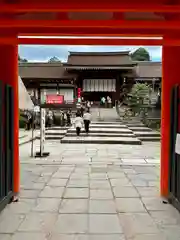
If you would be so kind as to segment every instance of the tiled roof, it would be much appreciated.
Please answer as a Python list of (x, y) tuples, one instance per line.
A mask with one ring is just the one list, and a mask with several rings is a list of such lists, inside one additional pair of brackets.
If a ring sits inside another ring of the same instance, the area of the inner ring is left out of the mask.
[(50, 78), (66, 79), (70, 79), (74, 76), (73, 75), (66, 72), (62, 64), (60, 63), (20, 63), (19, 66), (19, 74), (21, 77), (22, 78), (39, 78), (46, 79)]
[(121, 65), (126, 64), (124, 65), (131, 64), (132, 64), (132, 60), (131, 59), (128, 51), (124, 52), (90, 52), (86, 53), (82, 52), (70, 52), (70, 55), (69, 53), (67, 64), (72, 65), (95, 65), (105, 65), (103, 66), (112, 65)]
[(136, 70), (137, 77), (146, 78), (161, 78), (162, 76), (162, 63), (160, 62), (135, 62), (137, 63)]

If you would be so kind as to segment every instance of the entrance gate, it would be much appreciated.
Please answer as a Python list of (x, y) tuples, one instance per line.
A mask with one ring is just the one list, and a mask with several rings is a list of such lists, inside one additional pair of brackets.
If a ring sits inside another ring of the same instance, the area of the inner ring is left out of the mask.
[(14, 128), (13, 125), (13, 91), (12, 87), (11, 87), (7, 85), (3, 85), (1, 81), (0, 90), (0, 140), (2, 144), (0, 144), (0, 210), (3, 209), (6, 204), (12, 199), (13, 195), (13, 144), (14, 146), (13, 137)]
[(171, 108), (170, 137), (170, 158), (169, 165), (170, 163), (169, 170), (169, 200), (179, 211), (180, 209), (180, 152), (179, 150), (180, 146), (178, 146), (180, 143), (178, 140), (178, 134), (180, 134), (180, 87), (177, 85), (172, 88), (171, 99)]

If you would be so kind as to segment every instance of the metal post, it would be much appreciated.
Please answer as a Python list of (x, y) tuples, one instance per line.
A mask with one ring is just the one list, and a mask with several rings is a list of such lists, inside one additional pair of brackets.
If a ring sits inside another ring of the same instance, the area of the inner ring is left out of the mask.
[(34, 122), (35, 118), (35, 114), (33, 111), (32, 118), (32, 135), (31, 148), (31, 157), (33, 157), (34, 153), (33, 155), (34, 149)]
[(40, 140), (40, 153), (41, 157), (43, 156), (44, 152), (45, 135), (45, 117), (46, 117), (45, 113), (46, 113), (45, 109), (41, 108), (41, 125)]

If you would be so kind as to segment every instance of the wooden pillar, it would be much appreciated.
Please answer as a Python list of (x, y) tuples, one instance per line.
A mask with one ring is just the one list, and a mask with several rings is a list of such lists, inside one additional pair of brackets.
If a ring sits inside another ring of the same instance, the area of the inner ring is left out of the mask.
[(179, 59), (180, 51), (180, 47), (176, 47), (166, 46), (167, 47), (163, 47), (162, 58), (162, 90), (161, 119), (161, 195), (167, 198), (168, 194), (169, 162), (170, 140), (170, 103), (171, 91), (172, 87), (176, 84), (180, 84), (180, 79), (179, 72), (180, 64)]
[(120, 93), (121, 81), (121, 77), (119, 72), (116, 76), (116, 92), (114, 94), (115, 96), (113, 100), (113, 104), (117, 99), (118, 101), (120, 97)]
[(14, 97), (13, 101), (14, 105), (14, 133), (13, 135), (14, 149), (13, 157), (14, 155), (13, 161), (14, 159), (14, 169), (13, 178), (14, 176), (13, 183), (13, 191), (15, 195), (19, 193), (20, 182), (19, 179), (20, 174), (19, 155), (19, 106), (18, 85), (18, 46), (14, 45), (6, 45), (2, 44), (4, 45), (0, 45), (0, 51), (1, 55), (0, 62), (0, 80), (7, 84), (8, 84), (13, 87), (14, 91)]

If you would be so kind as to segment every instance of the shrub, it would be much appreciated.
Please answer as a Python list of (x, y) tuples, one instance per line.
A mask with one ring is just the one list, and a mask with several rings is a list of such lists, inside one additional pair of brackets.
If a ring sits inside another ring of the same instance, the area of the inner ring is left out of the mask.
[(26, 118), (25, 118), (21, 116), (19, 116), (19, 128), (25, 128), (26, 124)]
[(146, 115), (147, 111), (150, 106), (150, 97), (151, 89), (147, 84), (141, 83), (138, 83), (134, 84), (131, 90), (126, 99), (126, 104), (127, 104), (130, 109), (131, 107), (132, 112), (134, 116), (141, 113), (143, 114), (143, 118)]

